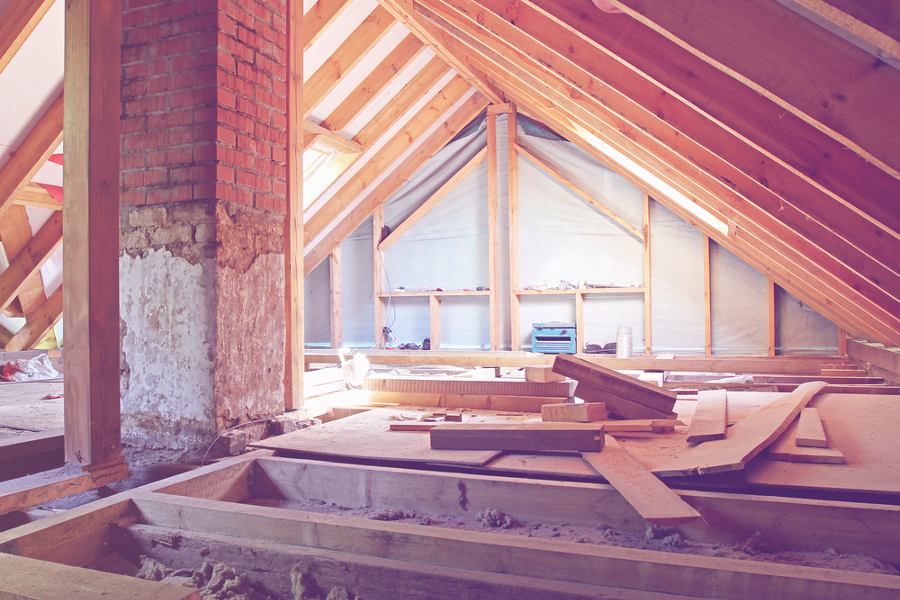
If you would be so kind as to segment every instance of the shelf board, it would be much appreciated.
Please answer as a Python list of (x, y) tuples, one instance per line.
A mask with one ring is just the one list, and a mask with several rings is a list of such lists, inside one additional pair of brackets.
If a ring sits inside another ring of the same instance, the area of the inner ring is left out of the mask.
[(640, 294), (644, 293), (644, 287), (611, 287), (609, 288), (584, 288), (562, 289), (551, 289), (541, 290), (523, 289), (514, 291), (515, 295), (519, 296), (536, 295), (574, 295), (578, 294), (587, 295), (622, 294)]
[(490, 290), (446, 290), (442, 291), (397, 291), (378, 294), (380, 298), (385, 299), (392, 297), (426, 297), (435, 296), (439, 297), (450, 296), (490, 296)]

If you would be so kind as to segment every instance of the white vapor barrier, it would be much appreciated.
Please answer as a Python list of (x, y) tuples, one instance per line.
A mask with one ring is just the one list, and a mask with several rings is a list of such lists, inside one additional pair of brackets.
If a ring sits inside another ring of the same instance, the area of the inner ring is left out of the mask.
[[(526, 157), (519, 156), (519, 287), (593, 283), (629, 286), (644, 286), (642, 242), (548, 175)], [(386, 289), (471, 289), (489, 284), (487, 213), (487, 167), (486, 159), (383, 253)], [(657, 202), (651, 200), (652, 307), (654, 352), (703, 353), (705, 341), (703, 234)], [(712, 342), (716, 354), (764, 354), (767, 348), (767, 279), (727, 251), (711, 244)], [(643, 229), (643, 191), (546, 129), (520, 116), (518, 143), (588, 193), (636, 229)], [(370, 347), (373, 342), (372, 222), (370, 218), (343, 243), (343, 310), (345, 346)], [(391, 228), (399, 225), (486, 145), (486, 124), (482, 117), (430, 160), (384, 205), (385, 223)], [(615, 341), (618, 326), (632, 327), (635, 353), (645, 348), (643, 293), (620, 295), (587, 295), (584, 303), (585, 343), (600, 345)], [(442, 349), (483, 349), (489, 346), (489, 300), (487, 296), (443, 297), (440, 308)], [(835, 351), (835, 327), (783, 293), (779, 303), (779, 347), (784, 351)], [(498, 144), (499, 248), (501, 347), (509, 348), (507, 149), (507, 119), (502, 115), (497, 118)], [(428, 297), (394, 297), (386, 305), (385, 320), (400, 342), (421, 343), (430, 333)], [(518, 338), (523, 349), (529, 349), (532, 322), (575, 321), (575, 295), (521, 296)], [(307, 306), (315, 321), (307, 321), (309, 343), (328, 342), (328, 267), (308, 278)]]
[(304, 343), (317, 346), (330, 346), (330, 271), (329, 260), (325, 259), (304, 279)]
[(804, 304), (780, 287), (776, 287), (776, 350), (779, 354), (826, 353), (835, 353), (837, 348), (837, 327), (808, 306)]
[(658, 352), (705, 352), (704, 263), (704, 235), (659, 203), (653, 202), (650, 207), (652, 307), (652, 348)]
[(711, 332), (712, 350), (714, 354), (765, 354), (768, 349), (768, 279), (726, 249), (711, 241), (710, 246), (711, 318)]

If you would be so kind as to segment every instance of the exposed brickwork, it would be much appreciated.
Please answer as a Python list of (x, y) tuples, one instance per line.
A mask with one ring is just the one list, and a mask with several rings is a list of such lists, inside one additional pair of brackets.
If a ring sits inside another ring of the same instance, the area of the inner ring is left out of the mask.
[(285, 0), (123, 0), (123, 118), (122, 199), (125, 204), (155, 204), (217, 199), (276, 212), (285, 212), (286, 44)]
[(194, 263), (204, 258), (213, 258), (217, 254), (215, 228), (216, 222), (214, 201), (176, 202), (170, 205), (136, 206), (124, 206), (121, 213), (120, 238), (121, 250), (131, 256), (144, 256), (148, 251), (165, 249)]

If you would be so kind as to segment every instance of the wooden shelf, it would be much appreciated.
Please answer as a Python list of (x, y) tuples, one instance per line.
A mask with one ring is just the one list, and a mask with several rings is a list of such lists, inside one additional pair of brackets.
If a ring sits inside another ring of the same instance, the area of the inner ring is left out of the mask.
[(590, 295), (617, 294), (644, 294), (644, 287), (611, 287), (609, 288), (587, 288), (555, 289), (537, 290), (529, 289), (515, 290), (514, 294), (518, 296), (535, 295), (571, 295), (575, 294)]
[(444, 291), (397, 291), (390, 293), (380, 293), (379, 297), (383, 299), (394, 297), (427, 297), (434, 296), (438, 297), (453, 296), (490, 296), (490, 290), (446, 290)]

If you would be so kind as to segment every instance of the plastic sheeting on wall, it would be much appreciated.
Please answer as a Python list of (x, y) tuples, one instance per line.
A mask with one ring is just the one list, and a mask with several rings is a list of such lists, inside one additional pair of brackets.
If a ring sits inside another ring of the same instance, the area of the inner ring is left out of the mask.
[(711, 324), (712, 354), (765, 354), (768, 350), (768, 279), (724, 248), (710, 241)]
[(324, 260), (304, 279), (304, 344), (328, 347), (330, 343), (330, 272), (329, 260)]
[(804, 304), (780, 287), (776, 287), (776, 349), (779, 354), (808, 353), (822, 354), (836, 352), (837, 340), (837, 327), (808, 306)]

